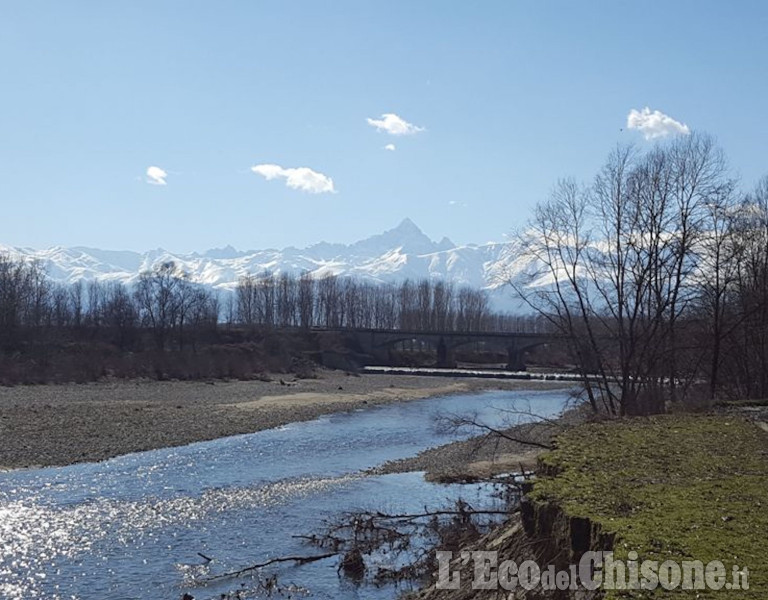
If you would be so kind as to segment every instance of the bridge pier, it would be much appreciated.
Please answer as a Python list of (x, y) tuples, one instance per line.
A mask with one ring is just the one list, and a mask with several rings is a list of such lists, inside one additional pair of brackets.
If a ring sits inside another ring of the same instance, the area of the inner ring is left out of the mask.
[(437, 345), (437, 368), (455, 368), (456, 364), (453, 349), (448, 347), (443, 337), (441, 337)]
[(505, 368), (509, 371), (526, 371), (526, 366), (524, 360), (524, 356), (525, 352), (514, 347), (507, 347), (507, 353), (508, 357), (507, 364)]

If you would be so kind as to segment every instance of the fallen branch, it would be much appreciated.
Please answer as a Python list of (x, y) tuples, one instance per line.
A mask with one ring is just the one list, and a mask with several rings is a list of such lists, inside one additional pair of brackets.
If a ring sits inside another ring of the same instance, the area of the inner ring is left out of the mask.
[(213, 576), (205, 579), (206, 583), (223, 579), (237, 577), (247, 573), (273, 564), (285, 562), (294, 562), (298, 565), (314, 562), (335, 556), (339, 553), (333, 552), (320, 555), (304, 556), (295, 556), (279, 557), (271, 559), (262, 563), (255, 564), (236, 571), (229, 572)]
[[(300, 565), (318, 561), (336, 556), (343, 556), (339, 569), (348, 571), (364, 569), (362, 556), (388, 543), (396, 551), (411, 550), (412, 531), (398, 528), (436, 527), (436, 524), (424, 524), (420, 520), (442, 517), (461, 517), (469, 523), (472, 516), (483, 515), (495, 515), (508, 516), (512, 513), (508, 510), (476, 510), (460, 499), (457, 503), (458, 508), (453, 510), (429, 510), (425, 508), (423, 512), (391, 514), (378, 511), (350, 515), (349, 520), (329, 527), (326, 535), (295, 535), (291, 537), (304, 540), (321, 548), (330, 546), (333, 551), (315, 555), (278, 557), (237, 570), (216, 575), (200, 580), (204, 584), (237, 577), (277, 563), (293, 562)], [(343, 531), (352, 531), (351, 538), (339, 537), (332, 534)], [(371, 539), (367, 540), (357, 537), (361, 535), (373, 534)], [(422, 562), (426, 563), (427, 552), (422, 552)], [(273, 581), (268, 580), (266, 587), (273, 585)]]
[[(517, 437), (505, 431), (494, 428), (484, 423), (468, 419), (460, 419), (454, 423), (457, 427), (466, 426), (472, 426), (487, 432), (487, 435), (497, 436), (498, 437), (518, 444), (536, 447), (548, 450), (552, 450), (553, 446), (549, 444), (528, 439), (528, 440)], [(530, 424), (533, 426), (536, 424)]]
[(543, 424), (550, 425), (564, 431), (568, 427), (558, 418), (551, 418), (541, 415), (530, 410), (516, 409), (511, 409), (499, 407), (493, 407), (498, 411), (502, 413), (531, 418), (536, 420), (517, 423), (516, 426), (529, 425), (536, 425)]
[[(456, 432), (473, 428), (483, 431), (486, 435), (473, 437), (466, 441), (471, 443), (474, 441), (480, 447), (490, 439), (498, 445), (499, 440), (506, 440), (517, 444), (551, 450), (552, 446), (546, 442), (528, 438), (526, 434), (532, 434), (537, 431), (544, 430), (551, 426), (563, 428), (556, 420), (551, 422), (547, 419), (531, 413), (539, 421), (521, 423), (514, 425), (507, 425), (504, 429), (491, 426), (479, 419), (477, 413), (472, 414), (451, 414), (438, 417), (438, 427), (450, 432)], [(513, 411), (497, 409), (503, 412), (525, 414), (521, 411)]]
[(466, 510), (442, 510), (428, 511), (421, 513), (399, 514), (393, 514), (378, 512), (371, 513), (372, 518), (377, 518), (391, 520), (410, 520), (414, 519), (438, 516), (469, 516), (485, 514), (491, 515), (510, 515), (510, 510), (477, 510), (470, 508)]

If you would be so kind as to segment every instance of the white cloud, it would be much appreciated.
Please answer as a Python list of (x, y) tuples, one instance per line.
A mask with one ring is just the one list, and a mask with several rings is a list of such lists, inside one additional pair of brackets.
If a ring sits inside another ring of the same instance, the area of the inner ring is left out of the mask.
[(146, 171), (147, 183), (154, 185), (167, 185), (166, 179), (167, 177), (167, 172), (161, 168), (156, 166), (149, 166)]
[(397, 115), (392, 113), (386, 113), (381, 115), (381, 119), (375, 119), (367, 118), (367, 123), (380, 131), (384, 131), (389, 134), (397, 136), (406, 135), (412, 135), (425, 130), (423, 127), (419, 127), (406, 121)]
[(390, 151), (394, 151), (396, 150), (396, 146), (395, 145), (390, 143), (384, 146), (384, 149)]
[(639, 111), (632, 108), (627, 117), (627, 129), (638, 129), (644, 136), (646, 140), (651, 140), (665, 137), (672, 134), (677, 134), (690, 135), (690, 130), (688, 126), (657, 110), (652, 111), (648, 106)]
[(279, 178), (285, 178), (287, 187), (313, 193), (335, 192), (333, 181), (330, 177), (306, 167), (290, 168), (284, 168), (278, 165), (272, 164), (262, 164), (251, 167), (251, 170), (255, 173), (263, 176), (268, 180)]

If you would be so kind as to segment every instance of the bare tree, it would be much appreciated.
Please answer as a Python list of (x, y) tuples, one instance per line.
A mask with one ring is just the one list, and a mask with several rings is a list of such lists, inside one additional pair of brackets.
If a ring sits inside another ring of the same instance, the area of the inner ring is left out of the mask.
[(257, 320), (255, 305), (255, 277), (251, 275), (247, 275), (239, 278), (235, 292), (236, 304), (236, 317), (238, 322), (252, 328)]
[(732, 187), (722, 155), (709, 137), (695, 134), (658, 147), (643, 155), (630, 148), (620, 148), (612, 154), (592, 185), (582, 190), (573, 180), (560, 181), (549, 199), (538, 206), (529, 227), (521, 237), (522, 259), (528, 263), (527, 275), (511, 282), (519, 295), (568, 338), (594, 409), (602, 400), (611, 413), (631, 414), (662, 411), (665, 399), (677, 400), (679, 381), (696, 377), (695, 371), (682, 369), (680, 329), (681, 318), (690, 311), (700, 291), (697, 279), (712, 218), (708, 207)]
[(173, 262), (167, 262), (158, 266), (152, 271), (141, 273), (134, 294), (135, 299), (142, 320), (152, 331), (157, 349), (165, 349), (169, 337), (177, 323), (179, 315), (178, 296), (178, 291), (183, 278), (181, 273)]
[(302, 328), (309, 328), (314, 322), (315, 288), (314, 281), (310, 273), (305, 272), (300, 275), (298, 290), (298, 300), (299, 323)]
[(768, 392), (768, 176), (760, 181), (755, 190), (744, 198), (735, 215), (733, 237), (734, 249), (733, 253), (735, 274), (733, 297), (728, 303), (728, 308), (732, 313), (730, 330), (725, 337), (729, 343), (729, 353), (728, 369), (732, 384), (740, 394), (750, 398), (765, 397)]
[(126, 287), (119, 283), (112, 283), (106, 287), (101, 311), (104, 325), (110, 333), (112, 341), (123, 351), (135, 343), (139, 318), (138, 311)]

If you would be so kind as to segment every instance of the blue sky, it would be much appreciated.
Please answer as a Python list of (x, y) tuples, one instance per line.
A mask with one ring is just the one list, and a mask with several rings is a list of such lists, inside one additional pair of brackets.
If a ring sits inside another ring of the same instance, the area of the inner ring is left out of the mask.
[[(350, 242), (392, 227), (408, 216), (434, 239), (447, 235), (458, 243), (496, 241), (525, 222), (531, 208), (562, 175), (590, 179), (616, 143), (651, 144), (646, 135), (694, 128), (717, 137), (746, 188), (768, 172), (768, 2), (496, 2), (234, 1), (135, 1), (128, 2), (4, 0), (0, 5), (0, 244), (38, 247), (83, 245), (114, 249), (202, 250), (230, 244), (240, 249), (309, 245), (320, 240)], [(368, 122), (393, 113), (420, 130), (394, 136)], [(648, 107), (671, 118), (639, 116), (651, 129), (628, 129), (628, 112)]]

